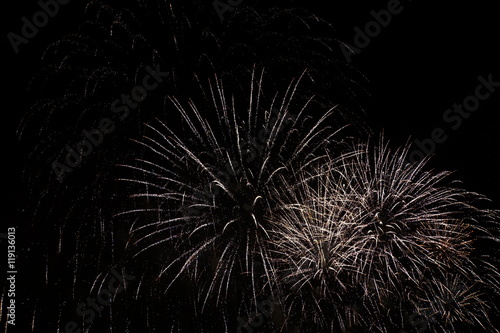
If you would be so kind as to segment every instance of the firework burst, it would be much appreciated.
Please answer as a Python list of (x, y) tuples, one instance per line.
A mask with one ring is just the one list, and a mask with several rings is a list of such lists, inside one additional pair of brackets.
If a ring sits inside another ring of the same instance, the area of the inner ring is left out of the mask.
[(204, 303), (213, 295), (218, 305), (239, 287), (251, 295), (256, 303), (260, 292), (274, 278), (270, 265), (267, 241), (269, 236), (268, 213), (276, 204), (272, 194), (280, 175), (289, 170), (306, 169), (318, 161), (328, 147), (334, 143), (333, 138), (337, 131), (325, 125), (325, 121), (333, 114), (334, 109), (329, 110), (316, 120), (309, 116), (308, 104), (297, 106), (293, 99), (300, 78), (293, 83), (282, 97), (264, 95), (261, 74), (252, 78), (249, 97), (244, 102), (228, 97), (219, 79), (210, 84), (206, 96), (211, 96), (210, 104), (204, 104), (202, 113), (199, 106), (190, 101), (186, 109), (177, 99), (172, 98), (173, 110), (184, 124), (183, 129), (173, 128), (160, 120), (148, 125), (149, 133), (138, 142), (142, 148), (142, 156), (133, 163), (123, 166), (133, 171), (133, 176), (122, 180), (131, 184), (136, 192), (130, 196), (135, 199), (135, 207), (118, 215), (139, 218), (131, 230), (131, 247), (136, 257), (149, 253), (171, 251), (176, 252), (165, 264), (158, 276), (168, 275), (167, 289), (181, 276), (188, 276), (197, 283), (200, 300)]
[[(106, 0), (89, 2), (81, 29), (51, 45), (44, 54), (42, 71), (32, 80), (30, 95), (39, 96), (18, 131), (33, 149), (25, 173), (30, 189), (34, 220), (39, 222), (34, 234), (46, 229), (51, 237), (37, 239), (29, 250), (33, 268), (33, 306), (32, 331), (57, 330), (66, 318), (73, 319), (75, 307), (110, 267), (123, 266), (138, 277), (121, 296), (129, 298), (113, 304), (88, 330), (145, 331), (144, 327), (182, 332), (226, 331), (240, 314), (247, 318), (262, 305), (278, 298), (284, 320), (272, 319), (284, 330), (317, 331), (389, 331), (395, 328), (415, 329), (406, 317), (417, 314), (426, 318), (426, 325), (437, 331), (458, 332), (480, 328), (494, 332), (488, 315), (496, 311), (488, 294), (499, 295), (498, 257), (475, 249), (476, 239), (483, 238), (498, 248), (498, 242), (483, 222), (497, 219), (492, 212), (476, 209), (468, 199), (480, 196), (442, 184), (449, 173), (424, 172), (424, 164), (406, 164), (407, 147), (392, 154), (382, 142), (377, 148), (361, 145), (341, 157), (331, 155), (341, 150), (331, 139), (339, 128), (337, 116), (358, 124), (351, 110), (359, 110), (362, 76), (345, 64), (332, 25), (305, 11), (288, 8), (265, 9), (271, 2), (258, 1), (254, 9), (244, 2), (221, 26), (211, 2), (175, 0), (168, 1)], [(120, 126), (81, 168), (60, 184), (48, 166), (65, 154), (64, 145), (79, 140), (79, 133), (104, 117), (112, 117)], [(158, 66), (172, 75), (131, 113), (126, 123), (120, 123), (111, 110), (112, 100), (141, 83), (146, 66)], [(266, 68), (268, 79), (255, 74), (254, 64)], [(126, 140), (145, 134), (134, 150)], [(199, 82), (219, 72), (208, 88)], [(132, 316), (140, 329), (118, 319)], [(54, 312), (48, 304), (57, 297), (60, 305)], [(136, 160), (114, 168), (131, 154)], [(128, 206), (122, 200), (127, 193), (133, 199)], [(303, 76), (287, 87), (292, 77), (298, 77), (306, 69)], [(324, 152), (332, 157), (325, 163)], [(246, 87), (251, 75), (251, 90)]]
[[(218, 131), (225, 122), (218, 123), (211, 105), (206, 108), (213, 115), (207, 115), (196, 93), (200, 78), (212, 77), (215, 72), (232, 91), (238, 104), (245, 95), (254, 64), (267, 70), (266, 91), (285, 91), (292, 78), (300, 76), (304, 69), (308, 70), (294, 94), (295, 110), (301, 110), (300, 103), (318, 111), (316, 119), (321, 119), (323, 111), (338, 105), (334, 116), (347, 119), (351, 107), (357, 110), (360, 96), (365, 94), (358, 84), (364, 78), (344, 62), (335, 31), (329, 23), (302, 9), (283, 6), (277, 1), (261, 1), (241, 4), (237, 11), (225, 13), (227, 19), (222, 25), (211, 1), (189, 1), (95, 0), (87, 3), (78, 29), (56, 41), (45, 50), (40, 69), (31, 82), (27, 96), (35, 98), (19, 127), (18, 134), (31, 152), (23, 174), (30, 193), (29, 205), (36, 234), (50, 230), (51, 237), (36, 242), (30, 249), (30, 260), (40, 263), (37, 276), (33, 275), (32, 293), (39, 293), (42, 287), (55, 295), (62, 291), (58, 304), (70, 299), (78, 305), (81, 296), (89, 293), (88, 281), (122, 262), (123, 249), (128, 238), (129, 225), (112, 217), (125, 209), (122, 194), (137, 191), (137, 187), (117, 192), (115, 178), (122, 178), (121, 170), (115, 166), (123, 161), (133, 150), (128, 139), (147, 133), (162, 141), (161, 135), (142, 125), (160, 117), (170, 129), (178, 127), (176, 121), (185, 122), (184, 132), (177, 131), (175, 135), (205, 163), (215, 163), (224, 174), (213, 174), (223, 183), (239, 184), (229, 189), (234, 194), (256, 191), (244, 182), (230, 180), (234, 173), (240, 172), (237, 166), (227, 165), (227, 157), (216, 151), (201, 151), (202, 147), (213, 147), (212, 143), (191, 141), (187, 137), (194, 135), (179, 111), (171, 112), (169, 96), (174, 94), (180, 102), (190, 98), (195, 100), (202, 116), (208, 118), (220, 146), (228, 145), (231, 161), (238, 161), (228, 130)], [(54, 161), (63, 161), (67, 153), (65, 146), (75, 144), (82, 139), (82, 129), (91, 130), (103, 118), (111, 119), (117, 127), (80, 167), (59, 182), (51, 166)], [(171, 73), (169, 77), (130, 113), (125, 122), (112, 109), (113, 101), (143, 83), (147, 66)], [(197, 207), (211, 198), (211, 191), (220, 191), (216, 198), (233, 200), (220, 186), (196, 174), (190, 179), (184, 170), (180, 176), (201, 186), (186, 203), (181, 217), (206, 214), (208, 207)], [(261, 122), (265, 122), (263, 110), (257, 111), (255, 100), (253, 104), (258, 123), (246, 123), (248, 103), (240, 108), (236, 116), (242, 136), (248, 128), (256, 133), (254, 144), (243, 137), (241, 147), (244, 158), (267, 144), (258, 137)], [(45, 312), (52, 297), (37, 304), (32, 301), (34, 326), (44, 330), (41, 322), (58, 323), (62, 309), (51, 314)], [(154, 289), (156, 264), (148, 261), (151, 267), (139, 267), (135, 273), (141, 277), (140, 289)], [(262, 179), (268, 176), (266, 172), (280, 163), (277, 148), (284, 136), (280, 131), (261, 175)], [(168, 255), (155, 252), (158, 261), (169, 262), (188, 251), (188, 240), (176, 249), (170, 249)], [(268, 127), (286, 111), (267, 97)], [(254, 223), (250, 210), (253, 203), (242, 197), (237, 197), (248, 205), (238, 212), (250, 223)], [(136, 197), (138, 207), (155, 205), (153, 198)], [(188, 168), (195, 166), (182, 149), (176, 151)], [(307, 129), (313, 120), (303, 127), (305, 112), (294, 126), (297, 130)], [(300, 134), (288, 137), (287, 146), (299, 145)], [(211, 288), (215, 294), (219, 283), (205, 285), (196, 279), (204, 292)], [(217, 260), (206, 257), (205, 261), (212, 271), (217, 271)], [(200, 229), (188, 239), (194, 243), (201, 242)], [(171, 267), (170, 272), (182, 270), (182, 258)], [(157, 121), (152, 127), (164, 134), (169, 132)], [(150, 309), (149, 299), (137, 307), (149, 313)], [(133, 233), (135, 238), (152, 229), (144, 227)], [(235, 225), (230, 222), (224, 231), (224, 238)], [(257, 210), (267, 201), (259, 198), (255, 204)], [(188, 109), (187, 113), (196, 124), (197, 115)], [(131, 229), (143, 227), (147, 222), (139, 221)], [(168, 209), (178, 208), (169, 198)], [(307, 155), (300, 151), (294, 162)], [(292, 150), (282, 149), (283, 159)], [(250, 171), (257, 174), (261, 170), (250, 166)], [(227, 259), (231, 252), (228, 248), (222, 256)], [(142, 168), (156, 168), (143, 163)], [(287, 121), (280, 129), (293, 124)], [(313, 139), (310, 146), (319, 147)], [(96, 256), (95, 248), (103, 249)], [(180, 161), (173, 169), (179, 171)], [(232, 109), (228, 108), (228, 116), (232, 116)], [(158, 155), (148, 161), (158, 161)], [(257, 159), (249, 164), (262, 163)], [(226, 217), (233, 213), (226, 209)], [(214, 85), (214, 95), (219, 93)]]
[(492, 305), (485, 300), (483, 281), (475, 276), (465, 276), (462, 274), (444, 274), (442, 275), (436, 274), (427, 280), (421, 283), (414, 299), (417, 311), (426, 320), (426, 324), (432, 331), (441, 332), (461, 332), (468, 331), (472, 332), (480, 328), (488, 332), (496, 332), (492, 326), (488, 315), (491, 311)]
[[(366, 329), (384, 332), (405, 326), (404, 310), (414, 312), (419, 308), (414, 300), (425, 298), (432, 308), (432, 314), (439, 313), (441, 326), (458, 333), (457, 327), (483, 327), (492, 331), (484, 291), (495, 288), (478, 274), (478, 266), (488, 266), (484, 260), (475, 260), (473, 243), (479, 238), (496, 239), (485, 226), (495, 219), (495, 213), (475, 208), (471, 202), (481, 196), (445, 184), (450, 172), (436, 173), (424, 170), (425, 161), (418, 164), (407, 163), (408, 146), (391, 153), (382, 139), (378, 145), (358, 145), (343, 156), (330, 162), (314, 173), (299, 176), (298, 184), (289, 186), (292, 190), (284, 199), (285, 203), (272, 216), (272, 242), (275, 248), (275, 275), (281, 277), (279, 288), (285, 288), (283, 303), (290, 318), (298, 318), (292, 325), (308, 321), (318, 329)], [(445, 297), (433, 289), (446, 283), (445, 274), (452, 274), (457, 283), (471, 287), (459, 290), (456, 297), (460, 299), (455, 307), (441, 305), (436, 301)], [(470, 320), (464, 317), (472, 304), (478, 304), (474, 317)], [(482, 285), (477, 291), (470, 291), (475, 285)], [(491, 275), (499, 276), (497, 270)], [(299, 313), (306, 313), (305, 319)]]

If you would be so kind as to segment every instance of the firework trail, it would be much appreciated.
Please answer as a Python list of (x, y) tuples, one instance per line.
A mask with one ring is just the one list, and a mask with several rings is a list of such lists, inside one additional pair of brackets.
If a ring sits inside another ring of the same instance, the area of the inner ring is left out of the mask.
[[(281, 208), (275, 211), (271, 220), (272, 242), (275, 248), (273, 259), (276, 276), (282, 277), (277, 288), (286, 288), (282, 302), (292, 327), (298, 325), (305, 330), (361, 330), (387, 332), (400, 328), (414, 329), (408, 322), (408, 314), (425, 312), (428, 326), (439, 332), (458, 332), (481, 329), (495, 333), (490, 316), (494, 307), (491, 296), (497, 287), (493, 282), (500, 275), (494, 264), (496, 259), (478, 255), (473, 244), (480, 239), (488, 239), (498, 244), (498, 238), (492, 235), (498, 216), (496, 212), (475, 208), (473, 201), (483, 197), (445, 183), (450, 172), (424, 171), (425, 161), (415, 165), (407, 162), (408, 146), (392, 152), (382, 139), (378, 145), (360, 144), (315, 172), (299, 175), (297, 185), (289, 184), (291, 191), (283, 197)], [(488, 276), (481, 274), (481, 270), (489, 270)]]

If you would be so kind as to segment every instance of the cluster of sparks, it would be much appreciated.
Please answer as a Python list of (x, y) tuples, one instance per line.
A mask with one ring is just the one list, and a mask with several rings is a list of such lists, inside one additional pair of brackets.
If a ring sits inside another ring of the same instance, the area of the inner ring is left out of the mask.
[[(167, 291), (177, 279), (187, 278), (197, 284), (199, 300), (204, 308), (209, 297), (215, 297), (215, 306), (227, 306), (227, 300), (237, 293), (235, 285), (248, 285), (249, 301), (255, 304), (265, 295), (279, 296), (280, 313), (285, 317), (273, 329), (284, 330), (300, 327), (301, 331), (367, 329), (371, 331), (388, 332), (395, 328), (416, 329), (408, 319), (410, 313), (425, 317), (425, 324), (437, 331), (458, 332), (467, 327), (478, 327), (493, 332), (487, 293), (495, 288), (477, 272), (478, 265), (491, 266), (491, 258), (474, 260), (474, 241), (482, 237), (496, 239), (486, 225), (495, 221), (496, 213), (475, 208), (472, 201), (482, 197), (447, 184), (448, 172), (425, 171), (425, 161), (414, 164), (407, 162), (408, 146), (392, 152), (382, 138), (377, 144), (342, 145), (331, 140), (339, 134), (324, 124), (333, 109), (314, 122), (307, 115), (307, 105), (292, 113), (294, 83), (278, 103), (277, 94), (265, 108), (261, 106), (262, 77), (252, 80), (247, 117), (242, 118), (233, 99), (227, 99), (221, 82), (209, 86), (216, 117), (209, 119), (191, 101), (187, 110), (174, 98), (172, 103), (186, 126), (182, 134), (161, 122), (149, 126), (151, 133), (138, 142), (143, 148), (142, 158), (123, 166), (135, 171), (134, 177), (121, 179), (135, 184), (143, 190), (130, 195), (145, 205), (120, 214), (138, 216), (131, 231), (135, 256), (161, 246), (176, 252), (158, 274), (168, 276)], [(342, 152), (334, 156), (331, 147)], [(494, 269), (489, 275), (498, 276), (498, 271)]]
[[(293, 83), (281, 98), (276, 94), (267, 106), (262, 106), (262, 72), (258, 78), (252, 78), (247, 117), (242, 119), (235, 107), (235, 100), (226, 99), (222, 85), (218, 80), (208, 88), (213, 98), (215, 117), (208, 120), (192, 101), (186, 109), (174, 98), (170, 101), (186, 126), (183, 136), (163, 122), (158, 120), (148, 126), (149, 132), (139, 143), (145, 157), (139, 158), (133, 163), (121, 166), (133, 170), (135, 177), (121, 179), (142, 189), (130, 196), (147, 205), (122, 212), (118, 216), (138, 216), (139, 220), (132, 226), (130, 247), (136, 249), (135, 256), (164, 244), (177, 250), (177, 257), (165, 265), (160, 274), (172, 273), (167, 289), (185, 272), (198, 282), (200, 288), (206, 280), (210, 281), (206, 289), (199, 292), (206, 302), (209, 297), (215, 295), (217, 304), (229, 292), (233, 276), (247, 276), (254, 302), (263, 286), (273, 279), (268, 249), (269, 229), (267, 215), (276, 205), (272, 194), (279, 176), (290, 170), (306, 168), (318, 160), (316, 152), (323, 149), (331, 143), (336, 131), (332, 131), (325, 123), (334, 110), (329, 110), (317, 121), (306, 115), (307, 104), (294, 109), (291, 105), (296, 87), (300, 79)], [(207, 268), (206, 261), (215, 263)]]
[[(349, 103), (357, 98), (356, 77), (343, 71), (332, 26), (318, 17), (293, 10), (274, 9), (261, 13), (242, 4), (228, 21), (234, 28), (221, 33), (206, 13), (212, 9), (212, 2), (152, 1), (133, 1), (135, 10), (117, 10), (101, 1), (90, 1), (86, 8), (88, 20), (78, 33), (67, 36), (49, 47), (44, 57), (49, 64), (31, 84), (42, 89), (43, 97), (28, 115), (34, 129), (23, 123), (19, 132), (35, 133), (34, 166), (58, 158), (60, 143), (74, 140), (75, 130), (109, 114), (109, 100), (137, 81), (143, 64), (158, 64), (171, 72), (171, 78), (155, 91), (92, 155), (99, 176), (87, 165), (74, 172), (83, 176), (70, 178), (52, 191), (44, 190), (38, 205), (43, 206), (46, 192), (56, 193), (48, 215), (58, 227), (56, 256), (63, 254), (72, 261), (58, 265), (73, 274), (71, 294), (77, 304), (88, 283), (82, 276), (120, 265), (138, 276), (112, 304), (106, 329), (133, 331), (131, 321), (123, 324), (117, 318), (136, 311), (150, 331), (205, 332), (233, 332), (262, 313), (262, 304), (274, 304), (264, 323), (254, 330), (276, 332), (468, 332), (497, 332), (494, 315), (499, 294), (498, 254), (478, 251), (476, 244), (483, 242), (498, 251), (498, 212), (475, 207), (483, 196), (463, 190), (448, 181), (450, 173), (427, 171), (426, 159), (416, 164), (408, 163), (409, 145), (392, 151), (384, 140), (354, 144), (343, 133), (345, 123), (359, 125)], [(52, 255), (47, 246), (45, 284), (62, 291), (63, 273), (53, 283)], [(33, 332), (47, 312), (39, 306), (33, 313)], [(46, 186), (39, 173), (27, 173), (30, 183)], [(91, 292), (104, 283), (107, 274), (101, 272), (93, 281)], [(97, 320), (81, 327), (100, 332)], [(240, 29), (246, 32), (234, 37), (232, 31)], [(265, 81), (263, 68), (273, 75)], [(62, 303), (56, 325), (61, 325)], [(80, 204), (90, 197), (93, 205)], [(94, 256), (96, 248), (108, 249)], [(128, 146), (123, 137), (136, 142)], [(284, 92), (290, 77), (296, 77)]]
[(385, 332), (398, 328), (416, 329), (402, 311), (418, 314), (425, 318), (427, 327), (439, 332), (461, 332), (467, 327), (479, 327), (487, 331), (494, 331), (488, 314), (492, 307), (485, 300), (494, 287), (477, 272), (477, 265), (489, 266), (488, 262), (473, 261), (474, 241), (481, 237), (492, 237), (490, 229), (481, 227), (495, 219), (491, 212), (475, 209), (469, 201), (474, 194), (443, 184), (448, 172), (434, 173), (423, 169), (425, 162), (411, 164), (407, 162), (408, 146), (392, 153), (382, 139), (377, 145), (365, 144), (357, 145), (338, 159), (328, 162), (313, 174), (301, 175), (296, 183), (286, 182), (289, 193), (280, 210), (271, 215), (275, 268), (281, 279), (277, 284), (286, 290), (283, 304), (290, 318), (296, 318), (295, 314), (305, 313), (311, 316), (299, 319), (323, 329), (343, 330), (356, 328)]

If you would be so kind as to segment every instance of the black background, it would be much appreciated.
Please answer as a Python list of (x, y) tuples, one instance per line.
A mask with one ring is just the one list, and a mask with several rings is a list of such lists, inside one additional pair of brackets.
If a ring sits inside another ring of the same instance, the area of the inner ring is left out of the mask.
[[(498, 172), (500, 165), (500, 135), (499, 130), (500, 90), (480, 105), (479, 109), (454, 132), (442, 119), (443, 113), (455, 103), (461, 103), (466, 96), (473, 94), (478, 82), (477, 77), (492, 74), (495, 81), (500, 81), (498, 35), (500, 28), (497, 5), (493, 2), (426, 2), (414, 0), (402, 2), (404, 10), (394, 17), (388, 27), (383, 29), (359, 55), (353, 56), (353, 63), (369, 80), (367, 87), (371, 97), (362, 105), (368, 116), (368, 123), (376, 134), (383, 130), (392, 143), (403, 144), (410, 138), (426, 139), (435, 127), (445, 127), (448, 140), (438, 145), (430, 166), (440, 170), (454, 170), (456, 179), (462, 180), (466, 189), (481, 193), (492, 199), (491, 208), (500, 208), (500, 176)], [(19, 123), (28, 108), (26, 92), (29, 81), (39, 67), (42, 54), (48, 45), (68, 33), (76, 31), (83, 17), (84, 2), (74, 0), (60, 8), (60, 12), (26, 45), (21, 45), (19, 53), (15, 55), (6, 36), (10, 30), (18, 34), (22, 26), (21, 17), (30, 17), (40, 8), (35, 1), (5, 2), (3, 12), (3, 76), (2, 149), (2, 234), (8, 226), (19, 226), (28, 219), (22, 213), (26, 192), (20, 181), (22, 167), (29, 150), (20, 144), (16, 132)], [(346, 43), (353, 44), (355, 26), (362, 28), (371, 20), (370, 11), (387, 8), (387, 1), (350, 1), (294, 1), (296, 6), (306, 8), (330, 21)], [(215, 11), (206, 15), (216, 15)]]
[[(368, 123), (376, 133), (384, 129), (387, 138), (397, 144), (405, 143), (408, 138), (427, 139), (435, 127), (447, 127), (448, 140), (438, 145), (431, 165), (437, 169), (456, 170), (456, 178), (464, 181), (467, 189), (483, 193), (495, 201), (494, 207), (500, 205), (500, 177), (497, 172), (500, 166), (499, 152), (500, 144), (497, 121), (500, 103), (498, 91), (481, 104), (478, 110), (454, 132), (442, 119), (443, 113), (455, 103), (461, 103), (465, 97), (474, 93), (478, 76), (492, 73), (494, 80), (500, 81), (498, 35), (500, 28), (496, 7), (492, 2), (456, 3), (428, 3), (419, 1), (401, 2), (404, 9), (400, 14), (394, 16), (389, 26), (381, 31), (361, 53), (352, 57), (353, 63), (369, 80), (367, 88), (371, 96), (364, 108), (368, 116)], [(18, 143), (16, 132), (19, 123), (28, 108), (26, 90), (30, 80), (39, 66), (41, 56), (48, 45), (68, 33), (76, 31), (83, 15), (84, 3), (75, 0), (61, 7), (60, 12), (26, 45), (21, 45), (19, 54), (15, 55), (6, 36), (10, 30), (18, 34), (22, 26), (21, 17), (29, 17), (40, 9), (34, 0), (5, 4), (11, 8), (4, 11), (5, 28), (3, 42), (4, 68), (4, 108), (2, 124), (3, 146), (3, 205), (2, 214), (8, 214), (2, 219), (10, 224), (17, 224), (15, 212), (11, 210), (15, 203), (23, 201), (21, 189), (18, 182), (20, 168), (27, 153)], [(306, 8), (332, 22), (343, 41), (353, 45), (354, 27), (363, 28), (372, 18), (369, 11), (387, 8), (387, 1), (362, 2), (358, 1), (325, 3), (309, 1), (295, 1), (297, 6)]]

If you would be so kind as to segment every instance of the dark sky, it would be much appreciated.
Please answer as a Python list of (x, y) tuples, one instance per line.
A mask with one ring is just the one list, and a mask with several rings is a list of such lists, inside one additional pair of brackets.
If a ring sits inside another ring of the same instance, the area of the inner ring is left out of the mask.
[[(429, 137), (433, 129), (440, 127), (446, 130), (448, 140), (437, 145), (435, 158), (432, 165), (439, 169), (457, 170), (457, 178), (462, 179), (467, 188), (483, 193), (496, 200), (497, 208), (500, 199), (499, 192), (500, 179), (498, 175), (500, 143), (497, 124), (500, 101), (498, 92), (481, 103), (478, 109), (455, 130), (450, 129), (450, 124), (443, 121), (443, 114), (456, 103), (461, 103), (468, 96), (473, 94), (478, 83), (477, 76), (491, 74), (500, 81), (498, 61), (500, 53), (497, 34), (500, 30), (498, 21), (494, 16), (495, 11), (490, 4), (457, 2), (450, 4), (415, 1), (403, 3), (404, 9), (392, 21), (353, 61), (370, 80), (369, 89), (372, 95), (366, 110), (373, 128), (384, 129), (388, 138), (402, 142), (409, 136), (422, 140)], [(347, 40), (353, 39), (355, 25), (361, 27), (372, 19), (369, 11), (383, 9), (387, 2), (379, 1), (366, 5), (353, 1), (349, 7), (340, 6), (334, 12), (326, 10), (321, 11), (329, 14)]]
[[(404, 1), (400, 3), (401, 12), (392, 16), (391, 22), (362, 49), (361, 53), (352, 57), (352, 64), (365, 74), (369, 81), (367, 88), (371, 95), (369, 99), (363, 102), (371, 127), (377, 132), (383, 129), (387, 137), (397, 144), (404, 143), (409, 136), (421, 140), (429, 138), (434, 128), (443, 128), (448, 137), (446, 141), (437, 145), (432, 165), (439, 169), (457, 170), (456, 177), (463, 180), (467, 189), (483, 193), (496, 201), (496, 207), (500, 207), (500, 177), (497, 172), (500, 165), (499, 153), (500, 145), (497, 122), (500, 103), (498, 92), (481, 103), (478, 109), (455, 130), (450, 129), (450, 124), (443, 121), (444, 112), (474, 92), (478, 82), (477, 77), (491, 74), (500, 81), (498, 40), (499, 24), (496, 16), (497, 11), (492, 3), (427, 3), (420, 1)], [(10, 191), (17, 189), (18, 177), (17, 172), (27, 151), (17, 145), (15, 131), (20, 120), (27, 109), (25, 92), (30, 78), (38, 67), (45, 47), (67, 33), (76, 31), (82, 17), (83, 3), (75, 0), (61, 7), (59, 13), (26, 45), (21, 45), (19, 54), (15, 55), (6, 36), (9, 31), (19, 32), (21, 25), (21, 17), (31, 15), (39, 9), (35, 1), (27, 1), (5, 4), (11, 8), (4, 11), (4, 47), (5, 71), (4, 82), (6, 89), (2, 135), (4, 135), (4, 161), (5, 186), (10, 189), (4, 202), (14, 199), (23, 200), (20, 193), (13, 197)], [(369, 12), (387, 8), (388, 1), (346, 1), (329, 3), (309, 1), (296, 1), (297, 6), (305, 7), (331, 21), (345, 42), (354, 45), (355, 27), (364, 30), (366, 24), (374, 19)]]
[[(436, 145), (435, 155), (429, 166), (439, 169), (456, 171), (454, 178), (464, 181), (465, 188), (485, 195), (493, 200), (490, 208), (500, 208), (500, 129), (500, 87), (485, 100), (480, 102), (479, 108), (454, 131), (443, 119), (446, 110), (475, 92), (479, 76), (500, 82), (500, 50), (499, 43), (500, 22), (495, 2), (430, 2), (401, 0), (401, 12), (392, 16), (390, 23), (377, 34), (359, 54), (352, 56), (352, 65), (362, 72), (368, 80), (366, 87), (370, 96), (360, 102), (367, 115), (367, 122), (375, 134), (384, 131), (394, 145), (404, 144), (408, 139), (428, 140), (435, 128), (442, 128), (447, 136), (445, 141)], [(25, 217), (20, 212), (26, 199), (25, 191), (21, 185), (21, 169), (30, 151), (17, 140), (16, 129), (29, 106), (26, 92), (30, 79), (39, 67), (41, 58), (46, 47), (66, 34), (76, 31), (82, 19), (84, 6), (83, 1), (73, 0), (60, 8), (60, 12), (26, 45), (21, 45), (19, 54), (15, 54), (6, 36), (11, 31), (18, 33), (22, 27), (21, 17), (33, 15), (40, 8), (35, 0), (6, 3), (3, 11), (4, 99), (2, 126), (2, 224), (20, 225)], [(296, 6), (306, 8), (330, 21), (336, 28), (344, 42), (355, 45), (355, 26), (364, 31), (366, 24), (374, 19), (370, 12), (386, 9), (390, 1), (298, 1), (292, 1)]]

